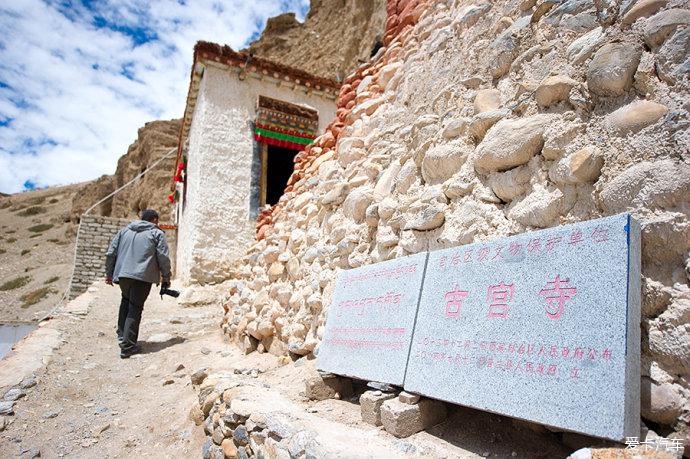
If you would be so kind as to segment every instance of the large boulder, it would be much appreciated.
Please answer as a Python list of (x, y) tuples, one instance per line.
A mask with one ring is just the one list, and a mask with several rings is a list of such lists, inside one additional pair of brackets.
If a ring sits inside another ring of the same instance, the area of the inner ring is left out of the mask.
[(675, 84), (680, 80), (686, 79), (690, 77), (690, 27), (687, 27), (682, 30), (678, 31), (669, 39), (668, 39), (658, 51), (656, 57), (657, 64), (656, 69), (660, 78), (670, 84)]
[(652, 209), (673, 207), (683, 202), (690, 202), (690, 165), (670, 160), (662, 160), (653, 162), (645, 161), (638, 163), (627, 169), (608, 183), (603, 189), (600, 196), (602, 206), (606, 212), (611, 214), (624, 211), (629, 208), (646, 207)]
[(521, 166), (505, 172), (494, 172), (489, 177), (488, 183), (491, 189), (498, 198), (505, 202), (509, 202), (524, 193), (529, 189), (530, 171), (527, 166)]
[(561, 215), (564, 201), (564, 194), (558, 189), (547, 189), (540, 186), (535, 187), (533, 191), (520, 201), (516, 201), (507, 214), (510, 218), (525, 226), (543, 228), (551, 226), (557, 219)]
[(662, 424), (671, 424), (675, 422), (682, 412), (683, 408), (683, 397), (678, 389), (675, 385), (666, 383), (658, 385), (644, 378), (641, 389), (641, 413), (644, 418)]
[(461, 145), (455, 144), (444, 144), (432, 148), (427, 151), (422, 161), (422, 176), (427, 183), (431, 184), (442, 183), (456, 173), (464, 163), (467, 157), (467, 152)]
[(584, 35), (573, 41), (567, 48), (567, 56), (569, 61), (576, 65), (581, 65), (599, 48), (604, 41), (605, 37), (602, 27), (597, 27)]
[(535, 116), (518, 119), (503, 119), (493, 126), (486, 135), (475, 151), (474, 156), (474, 166), (479, 171), (503, 171), (526, 163), (534, 156), (539, 154), (544, 143), (544, 132), (550, 117), (543, 115), (535, 115)]
[(619, 134), (623, 135), (637, 132), (646, 127), (655, 123), (668, 112), (668, 108), (661, 104), (652, 101), (644, 100), (636, 100), (618, 109), (610, 114), (606, 118), (606, 123)]
[(484, 89), (477, 91), (475, 96), (474, 103), (475, 113), (482, 113), (488, 111), (494, 110), (499, 108), (501, 104), (501, 92), (497, 89)]
[(646, 20), (644, 31), (644, 39), (648, 46), (655, 48), (662, 44), (677, 28), (687, 26), (690, 22), (690, 10), (686, 9), (669, 9), (658, 13)]
[(591, 146), (587, 146), (556, 162), (549, 172), (549, 178), (554, 182), (560, 185), (587, 183), (595, 182), (598, 178), (604, 163), (603, 155), (597, 147)]
[(640, 61), (641, 50), (639, 46), (626, 43), (610, 43), (603, 46), (597, 51), (589, 65), (587, 75), (587, 83), (589, 91), (600, 96), (619, 96), (625, 94), (632, 86), (634, 76)]
[(543, 107), (547, 107), (567, 99), (571, 89), (573, 86), (577, 85), (578, 82), (565, 75), (556, 75), (544, 79), (537, 88), (535, 94), (535, 98), (539, 106)]
[(651, 16), (665, 6), (668, 2), (668, 0), (641, 0), (635, 4), (632, 8), (625, 13), (621, 22), (622, 26), (629, 26), (639, 19)]
[(364, 187), (357, 188), (349, 194), (343, 203), (343, 212), (347, 217), (351, 218), (357, 222), (362, 222), (364, 219), (367, 207), (370, 205), (373, 199), (373, 193), (372, 188)]

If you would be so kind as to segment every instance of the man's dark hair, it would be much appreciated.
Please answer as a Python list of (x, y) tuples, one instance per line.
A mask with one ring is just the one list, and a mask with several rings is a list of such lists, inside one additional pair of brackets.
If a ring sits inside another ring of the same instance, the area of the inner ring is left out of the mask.
[(159, 218), (159, 214), (154, 210), (150, 209), (147, 209), (141, 212), (141, 220), (147, 221), (149, 222), (153, 222), (154, 220)]

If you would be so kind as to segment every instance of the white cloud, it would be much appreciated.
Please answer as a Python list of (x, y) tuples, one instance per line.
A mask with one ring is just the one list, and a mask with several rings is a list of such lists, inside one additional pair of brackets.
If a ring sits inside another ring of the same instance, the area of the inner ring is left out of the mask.
[(79, 182), (114, 172), (117, 160), (136, 137), (136, 132), (147, 120), (181, 118), (184, 108), (194, 42), (203, 40), (226, 44), (240, 50), (263, 27), (267, 18), (286, 11), (298, 11), (301, 20), (309, 5), (309, 0), (232, 0), (223, 2), (208, 0), (181, 1), (169, 0), (111, 0), (66, 6), (66, 2), (20, 0), (0, 5), (0, 114), (0, 192), (21, 192), (26, 181), (42, 186)]

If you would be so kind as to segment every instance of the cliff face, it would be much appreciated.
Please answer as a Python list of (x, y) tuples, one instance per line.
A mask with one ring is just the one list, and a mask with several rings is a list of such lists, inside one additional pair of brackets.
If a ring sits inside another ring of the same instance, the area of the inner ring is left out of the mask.
[[(96, 180), (87, 184), (74, 196), (71, 214), (72, 220), (76, 221), (83, 212), (95, 203), (132, 179), (146, 168), (151, 166), (172, 149), (177, 147), (178, 136), (180, 127), (180, 120), (149, 122), (139, 129), (137, 140), (130, 145), (126, 154), (119, 159), (115, 174), (111, 176), (103, 176)], [(160, 213), (162, 222), (170, 222), (172, 206), (167, 202), (167, 196), (170, 192), (171, 177), (175, 167), (175, 154), (172, 154), (148, 172), (138, 181), (126, 188), (94, 210), (92, 214), (122, 218), (136, 218), (140, 211), (149, 208), (155, 209)]]
[(315, 143), (299, 155), (295, 170), (280, 204), (260, 221), (259, 239), (233, 271), (223, 328), (241, 347), (274, 353), (311, 354), (320, 342), (336, 276), (342, 270), (423, 251), (450, 247), (629, 211), (641, 222), (643, 234), (642, 323), (642, 418), (665, 435), (684, 437), (689, 443), (690, 356), (690, 161), (687, 150), (690, 97), (687, 63), (690, 19), (682, 1), (622, 3), (620, 7), (596, 8), (606, 2), (496, 1), (490, 2), (390, 0), (385, 47), (369, 64), (347, 79), (338, 99), (338, 117)]
[(249, 45), (249, 51), (257, 55), (274, 60), (283, 64), (296, 67), (320, 76), (341, 80), (358, 66), (368, 61), (377, 42), (382, 40), (386, 17), (385, 0), (311, 0), (309, 12), (303, 24), (296, 20), (294, 13), (288, 13), (269, 19), (266, 27), (260, 38)]

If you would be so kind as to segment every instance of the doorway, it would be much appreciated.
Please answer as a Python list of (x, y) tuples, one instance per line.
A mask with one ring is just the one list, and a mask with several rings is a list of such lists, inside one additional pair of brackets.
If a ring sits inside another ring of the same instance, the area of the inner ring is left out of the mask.
[(261, 203), (262, 207), (267, 204), (272, 206), (278, 203), (278, 201), (283, 194), (289, 179), (294, 170), (294, 158), (299, 151), (291, 149), (265, 144), (262, 144), (262, 170)]

